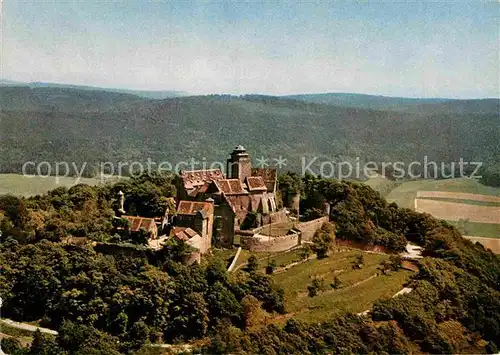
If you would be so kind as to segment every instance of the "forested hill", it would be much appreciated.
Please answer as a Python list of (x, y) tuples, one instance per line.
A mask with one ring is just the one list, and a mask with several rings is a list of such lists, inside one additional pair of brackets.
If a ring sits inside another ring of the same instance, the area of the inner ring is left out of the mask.
[(189, 96), (189, 93), (181, 91), (169, 90), (136, 90), (130, 89), (108, 88), (104, 88), (92, 86), (63, 84), (55, 83), (37, 82), (25, 83), (6, 80), (0, 80), (0, 86), (5, 86), (28, 87), (34, 89), (46, 88), (51, 89), (65, 89), (93, 91), (104, 91), (114, 93), (119, 93), (135, 95), (144, 98), (159, 99), (163, 99), (172, 97)]
[(284, 96), (284, 98), (315, 103), (328, 104), (337, 106), (341, 106), (374, 109), (387, 109), (395, 107), (400, 107), (410, 105), (441, 103), (448, 101), (447, 99), (434, 98), (426, 99), (413, 98), (393, 97), (374, 95), (347, 93), (321, 93), (317, 94), (301, 94)]
[[(269, 96), (206, 96), (173, 98), (161, 100), (146, 99), (135, 95), (103, 91), (95, 91), (64, 88), (38, 88), (3, 86), (0, 90), (0, 172), (19, 172), (25, 161), (66, 161), (80, 163), (86, 161), (90, 165), (103, 161), (118, 161), (147, 160), (176, 162), (194, 157), (197, 161), (224, 161), (231, 148), (237, 144), (243, 144), (255, 158), (260, 157), (277, 158), (281, 155), (288, 160), (286, 169), (299, 170), (304, 156), (308, 159), (318, 157), (317, 162), (333, 159), (355, 159), (381, 161), (422, 161), (424, 156), (437, 161), (458, 161), (461, 156), (467, 161), (495, 162), (500, 154), (498, 140), (500, 125), (497, 112), (492, 111), (490, 101), (455, 101), (442, 104), (443, 109), (428, 114), (377, 110), (320, 104)], [(445, 105), (477, 107), (473, 112), (458, 113)]]
[(478, 114), (499, 113), (500, 100), (492, 98), (486, 99), (465, 100), (432, 98), (414, 98), (392, 97), (359, 94), (339, 93), (324, 93), (322, 94), (305, 94), (284, 96), (283, 98), (308, 102), (346, 107), (360, 108), (382, 110), (390, 110), (426, 114)]

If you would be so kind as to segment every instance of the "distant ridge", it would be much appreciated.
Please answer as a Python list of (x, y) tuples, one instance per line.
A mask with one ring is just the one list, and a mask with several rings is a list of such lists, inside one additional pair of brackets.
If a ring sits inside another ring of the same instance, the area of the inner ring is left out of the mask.
[(317, 94), (302, 94), (282, 96), (283, 99), (296, 100), (319, 104), (324, 104), (343, 107), (370, 109), (376, 110), (406, 112), (430, 114), (443, 113), (454, 113), (458, 114), (499, 112), (499, 105), (500, 101), (498, 98), (468, 99), (432, 98), (410, 98), (348, 93), (319, 93)]
[(453, 100), (454, 99), (440, 98), (416, 98), (394, 97), (378, 95), (359, 94), (351, 93), (315, 93), (311, 94), (300, 94), (283, 96), (284, 98), (304, 101), (323, 104), (327, 104), (348, 107), (358, 107), (376, 109), (389, 109), (394, 106), (418, 104), (440, 103)]
[[(498, 100), (457, 100), (445, 101), (409, 99), (411, 103), (388, 110), (309, 102), (303, 100), (263, 95), (213, 95), (170, 98), (155, 100), (127, 93), (55, 87), (6, 86), (0, 86), (0, 168), (2, 172), (20, 172), (25, 161), (37, 161), (89, 163), (88, 167), (97, 171), (99, 162), (118, 162), (145, 161), (149, 158), (157, 162), (169, 161), (173, 165), (193, 158), (197, 161), (215, 162), (226, 157), (228, 145), (233, 146), (235, 140), (249, 149), (254, 157), (275, 158), (281, 156), (287, 159), (287, 170), (302, 171), (304, 159), (314, 159), (316, 166), (326, 161), (354, 161), (358, 156), (365, 161), (391, 162), (398, 161), (408, 162), (421, 161), (424, 156), (437, 162), (457, 162), (461, 157), (469, 161), (481, 161), (486, 165), (496, 163), (500, 152), (499, 140)], [(351, 100), (361, 100), (360, 95), (352, 94)], [(376, 100), (395, 100), (381, 97)]]
[(34, 82), (26, 83), (3, 79), (0, 82), (0, 86), (24, 86), (32, 88), (59, 88), (94, 91), (103, 91), (135, 95), (143, 98), (156, 99), (163, 99), (177, 97), (191, 96), (191, 94), (183, 91), (167, 90), (161, 90), (157, 91), (151, 90), (139, 90), (129, 89), (109, 88), (94, 86), (78, 85), (54, 83), (40, 82)]

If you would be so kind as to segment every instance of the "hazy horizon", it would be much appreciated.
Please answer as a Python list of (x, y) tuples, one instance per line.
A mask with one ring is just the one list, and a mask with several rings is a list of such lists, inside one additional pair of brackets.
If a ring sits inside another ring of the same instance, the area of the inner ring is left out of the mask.
[(28, 1), (19, 2), (4, 0), (2, 11), (2, 26), (1, 77), (7, 80), (90, 86), (117, 90), (178, 91), (194, 94), (245, 94), (286, 95), (314, 93), (350, 93), (394, 97), (467, 99), (500, 97), (499, 78), (499, 2), (428, 2), (416, 3), (323, 1), (319, 2), (258, 2), (254, 3), (187, 1), (141, 3), (137, 2), (68, 2), (52, 4)]
[(22, 82), (13, 80), (6, 78), (0, 78), (0, 82), (13, 82), (9, 86), (21, 85), (40, 84), (68, 86), (93, 88), (97, 90), (130, 91), (133, 95), (133, 92), (152, 92), (150, 93), (173, 92), (183, 94), (182, 96), (188, 96), (223, 95), (230, 95), (234, 96), (245, 95), (260, 95), (281, 97), (282, 96), (313, 95), (319, 95), (336, 94), (340, 95), (344, 94), (349, 95), (360, 95), (392, 98), (423, 99), (468, 100), (475, 100), (496, 99), (500, 100), (500, 95), (497, 97), (463, 97), (459, 98), (430, 96), (426, 97), (420, 96), (393, 96), (375, 93), (355, 92), (337, 92), (333, 91), (325, 92), (299, 92), (282, 95), (270, 94), (265, 94), (257, 92), (240, 93), (236, 94), (235, 93), (217, 92), (205, 93), (199, 94), (188, 91), (183, 91), (171, 90), (167, 88), (163, 89), (141, 89), (125, 87), (121, 87), (99, 86), (82, 84), (38, 81), (34, 82)]

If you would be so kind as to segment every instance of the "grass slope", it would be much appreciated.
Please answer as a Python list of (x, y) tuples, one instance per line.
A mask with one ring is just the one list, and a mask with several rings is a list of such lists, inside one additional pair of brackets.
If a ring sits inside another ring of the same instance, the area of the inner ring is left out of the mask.
[(382, 197), (386, 198), (390, 193), (393, 190), (400, 185), (401, 185), (401, 182), (393, 181), (385, 178), (381, 176), (374, 176), (376, 177), (371, 177), (367, 180), (362, 182), (365, 184), (369, 186), (376, 191), (380, 193)]
[[(389, 258), (385, 255), (364, 253), (364, 266), (358, 270), (352, 269), (351, 263), (360, 251), (350, 250), (342, 252), (338, 252), (325, 259), (313, 259), (292, 267), (285, 271), (277, 273), (273, 277), (276, 283), (282, 286), (285, 291), (285, 297), (289, 313), (295, 317), (307, 321), (320, 321), (328, 319), (333, 315), (341, 314), (345, 312), (361, 312), (370, 308), (375, 300), (385, 297), (390, 297), (401, 289), (412, 273), (402, 270), (386, 276), (376, 276), (381, 261)], [(307, 294), (307, 288), (315, 277), (324, 278), (327, 289), (311, 299)], [(336, 290), (331, 289), (329, 285), (332, 281), (335, 273), (341, 281), (341, 288)]]

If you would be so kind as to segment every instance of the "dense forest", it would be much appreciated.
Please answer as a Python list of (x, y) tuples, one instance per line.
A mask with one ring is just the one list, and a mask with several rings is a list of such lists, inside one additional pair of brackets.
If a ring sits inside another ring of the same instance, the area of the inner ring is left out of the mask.
[(59, 331), (57, 338), (36, 333), (30, 348), (21, 348), (13, 341), (8, 342), (12, 354), (141, 354), (151, 342), (181, 343), (192, 342), (192, 350), (204, 353), (320, 354), (335, 353), (460, 353), (497, 352), (500, 345), (500, 258), (481, 246), (463, 239), (455, 228), (430, 216), (389, 204), (375, 191), (362, 184), (288, 173), (279, 177), (279, 194), (284, 205), (297, 192), (301, 192), (301, 208), (308, 219), (325, 213), (325, 203), (330, 205), (330, 217), (337, 238), (385, 246), (389, 250), (400, 251), (409, 240), (423, 247), (425, 257), (419, 263), (419, 272), (414, 275), (408, 285), (414, 290), (407, 295), (377, 301), (369, 318), (346, 314), (323, 323), (306, 323), (290, 318), (284, 325), (259, 323), (259, 318), (263, 313), (277, 317), (287, 312), (283, 290), (274, 284), (271, 277), (253, 268), (228, 274), (225, 263), (216, 257), (206, 257), (201, 264), (185, 265), (183, 261), (190, 248), (178, 240), (170, 240), (161, 250), (155, 251), (137, 245), (128, 252), (115, 252), (86, 245), (68, 245), (59, 242), (68, 236), (84, 236), (94, 240), (118, 244), (127, 242), (114, 235), (113, 215), (117, 207), (117, 190), (126, 191), (128, 209), (144, 215), (161, 215), (175, 194), (175, 174), (144, 176), (104, 186), (78, 185), (69, 189), (59, 188), (44, 195), (28, 198), (0, 196), (0, 228), (2, 232), (0, 248), (0, 293), (3, 301), (2, 316), (22, 321), (41, 320), (41, 324)]
[(253, 95), (181, 97), (156, 100), (125, 93), (58, 87), (31, 87), (0, 86), (0, 172), (21, 172), (24, 162), (74, 162), (80, 168), (86, 161), (85, 174), (91, 176), (99, 173), (99, 162), (146, 162), (148, 158), (157, 163), (167, 161), (173, 166), (180, 161), (188, 161), (191, 157), (200, 162), (224, 161), (232, 147), (237, 144), (243, 144), (254, 157), (277, 158), (281, 156), (287, 159), (285, 170), (302, 171), (303, 157), (306, 163), (317, 157), (311, 168), (316, 172), (322, 162), (343, 161), (355, 162), (359, 156), (361, 162), (422, 162), (426, 155), (429, 161), (457, 163), (461, 157), (466, 161), (483, 162), (486, 167), (498, 161), (500, 155), (498, 109), (499, 100), (463, 100), (437, 101), (388, 98), (365, 98), (361, 95), (352, 95), (339, 101), (330, 100), (314, 102), (308, 97), (274, 97)]

